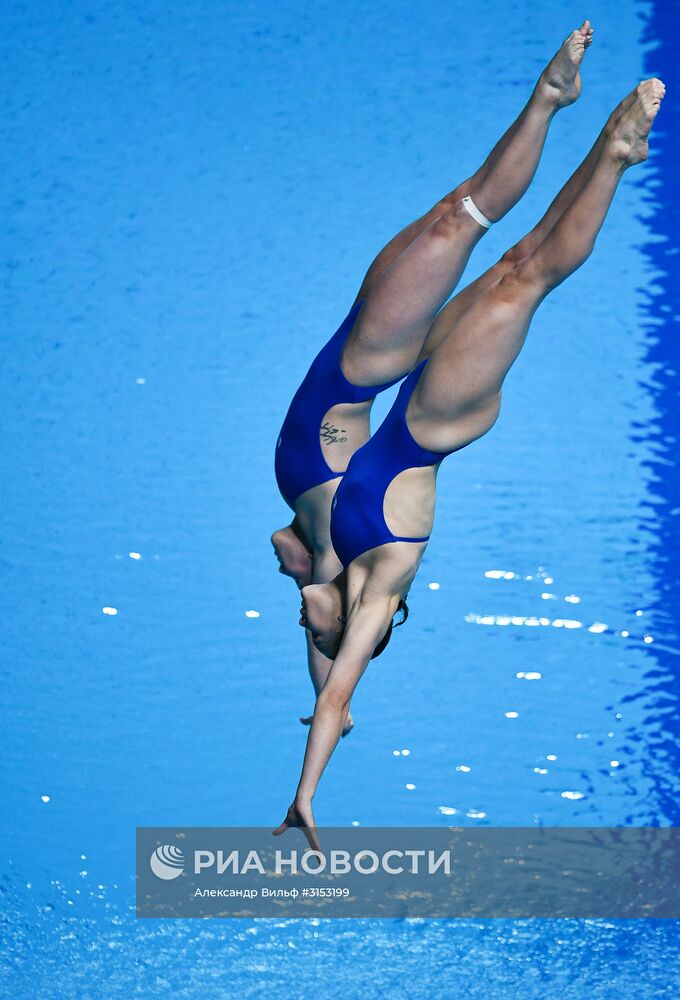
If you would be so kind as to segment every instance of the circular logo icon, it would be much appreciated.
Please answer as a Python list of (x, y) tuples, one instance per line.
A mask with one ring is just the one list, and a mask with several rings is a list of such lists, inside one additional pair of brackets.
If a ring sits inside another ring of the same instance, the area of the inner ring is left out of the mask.
[(161, 845), (155, 849), (150, 858), (150, 867), (153, 874), (162, 879), (167, 880), (171, 880), (176, 878), (181, 875), (184, 869), (184, 856), (181, 850), (174, 845)]

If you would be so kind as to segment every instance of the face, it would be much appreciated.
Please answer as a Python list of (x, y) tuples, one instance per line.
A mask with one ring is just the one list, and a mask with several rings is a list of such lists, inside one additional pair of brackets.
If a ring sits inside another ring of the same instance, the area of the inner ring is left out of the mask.
[(279, 543), (278, 537), (278, 532), (272, 535), (272, 544), (278, 565), (278, 570), (280, 574), (291, 576), (290, 568), (284, 558), (284, 553), (283, 548)]
[(271, 536), (271, 540), (280, 573), (292, 578), (300, 589), (311, 582), (311, 555), (303, 543), (290, 526), (277, 531)]
[(312, 584), (303, 588), (301, 594), (302, 599), (300, 625), (310, 631), (314, 645), (321, 653), (331, 659), (335, 658), (340, 646), (345, 627), (342, 589), (335, 582), (324, 584)]

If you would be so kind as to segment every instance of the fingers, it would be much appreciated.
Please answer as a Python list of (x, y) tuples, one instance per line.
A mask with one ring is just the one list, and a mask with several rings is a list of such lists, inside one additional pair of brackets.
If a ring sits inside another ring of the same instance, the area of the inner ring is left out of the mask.
[(316, 834), (315, 828), (303, 827), (302, 830), (312, 850), (321, 852), (321, 847), (320, 842)]
[(272, 831), (272, 835), (277, 837), (282, 835), (290, 829), (294, 827), (301, 829), (310, 847), (315, 851), (321, 851), (321, 846), (316, 832), (316, 828), (304, 826), (301, 824), (289, 822), (286, 818), (279, 827)]

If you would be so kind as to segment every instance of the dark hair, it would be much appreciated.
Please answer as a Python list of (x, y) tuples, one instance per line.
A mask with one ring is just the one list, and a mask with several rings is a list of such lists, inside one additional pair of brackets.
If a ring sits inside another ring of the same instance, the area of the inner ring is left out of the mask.
[(391, 621), (385, 634), (374, 650), (371, 659), (377, 658), (385, 649), (390, 641), (393, 629), (402, 625), (406, 622), (409, 614), (408, 606), (405, 599), (400, 600), (395, 614), (401, 612), (402, 616), (401, 620), (395, 623), (394, 620)]

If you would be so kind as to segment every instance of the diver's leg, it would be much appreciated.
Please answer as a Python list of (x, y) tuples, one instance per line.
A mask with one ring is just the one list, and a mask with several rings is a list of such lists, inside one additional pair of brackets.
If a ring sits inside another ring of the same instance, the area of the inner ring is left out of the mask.
[[(346, 344), (343, 359), (343, 370), (349, 379), (359, 385), (371, 385), (399, 377), (413, 366), (434, 317), (457, 283), (473, 248), (486, 230), (469, 215), (460, 199), (456, 198), (394, 259), (369, 290), (365, 303)], [(479, 169), (466, 183), (466, 190), (480, 211), (490, 219), (499, 219), (522, 197), (532, 179), (539, 161), (550, 122), (558, 109), (574, 101), (580, 91), (579, 67), (591, 37), (590, 24), (586, 23), (568, 37), (539, 79), (528, 103), (518, 118), (497, 144)]]
[(505, 253), (499, 261), (453, 297), (437, 315), (428, 333), (421, 352), (421, 358), (430, 356), (478, 296), (496, 283), (517, 261), (527, 256), (540, 245), (590, 178), (604, 146), (606, 139), (621, 116), (635, 100), (637, 88), (614, 110), (587, 156), (557, 195), (542, 218), (531, 231)]
[(613, 111), (587, 156), (557, 195), (540, 221), (526, 236), (505, 253), (503, 260), (517, 261), (534, 251), (546, 237), (576, 197), (583, 189), (593, 172), (608, 137), (623, 114), (634, 102), (637, 92), (636, 87)]
[[(542, 73), (530, 101), (517, 119), (498, 142), (480, 168), (469, 178), (435, 204), (432, 209), (406, 227), (385, 246), (370, 266), (356, 299), (364, 299), (381, 277), (407, 247), (425, 230), (465, 195), (471, 195), (482, 211), (491, 219), (499, 218), (520, 199), (531, 179), (526, 180), (527, 167), (535, 172), (545, 139), (542, 123), (538, 123), (538, 131), (529, 136), (530, 127), (537, 124), (533, 116), (537, 91), (543, 91), (548, 98), (554, 98), (558, 106), (564, 106), (577, 98), (580, 87), (578, 76), (573, 77), (569, 68), (575, 53), (579, 63), (584, 51), (592, 42), (593, 30), (587, 20), (580, 29), (571, 34)], [(507, 189), (487, 182), (485, 192), (481, 192), (482, 181), (489, 181), (495, 176), (507, 179)], [(521, 162), (528, 150), (529, 164)], [(531, 138), (538, 139), (537, 145), (530, 146)], [(477, 202), (478, 195), (483, 204)]]
[(592, 173), (579, 195), (572, 202), (543, 241), (530, 255), (526, 267), (546, 283), (549, 289), (560, 283), (582, 264), (591, 252), (617, 185), (626, 168), (647, 160), (647, 139), (665, 92), (665, 87), (659, 79), (651, 78), (640, 83), (636, 89), (633, 100), (626, 99), (627, 106), (607, 135), (602, 152)]
[(452, 191), (441, 199), (426, 213), (409, 224), (394, 237), (380, 252), (371, 264), (363, 280), (356, 298), (355, 302), (366, 298), (368, 294), (382, 276), (407, 247), (424, 231), (428, 228), (457, 201), (467, 194), (469, 181), (465, 181)]
[(653, 79), (642, 82), (603, 142), (600, 154), (585, 184), (543, 240), (532, 252), (513, 265), (495, 284), (477, 297), (432, 355), (409, 405), (409, 426), (422, 446), (442, 451), (461, 447), (485, 433), (497, 417), (503, 380), (522, 348), (533, 314), (545, 295), (585, 262), (593, 248), (619, 182), (626, 168), (647, 158), (647, 137), (666, 89), (660, 81)]

